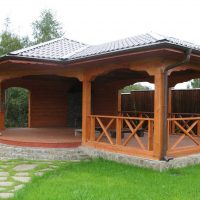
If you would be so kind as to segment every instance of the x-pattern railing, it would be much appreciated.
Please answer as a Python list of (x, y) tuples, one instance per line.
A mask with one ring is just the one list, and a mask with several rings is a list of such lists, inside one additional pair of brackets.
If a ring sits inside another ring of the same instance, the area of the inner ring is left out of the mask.
[[(181, 141), (187, 136), (189, 139), (193, 141), (193, 143), (197, 145), (198, 147), (200, 144), (196, 137), (200, 135), (200, 117), (181, 117), (179, 118), (169, 118), (168, 121), (168, 125), (170, 125), (172, 123), (177, 127), (179, 131), (177, 132), (176, 133), (180, 135), (178, 139), (175, 142), (169, 149), (173, 150), (174, 149), (179, 145), (180, 145)], [(171, 132), (168, 132), (168, 137), (170, 137)], [(171, 130), (169, 129), (168, 129), (169, 131)]]
[(135, 137), (136, 140), (140, 147), (144, 150), (145, 148), (144, 144), (142, 143), (140, 139), (136, 133), (139, 129), (140, 127), (141, 129), (143, 122), (144, 124), (144, 120), (141, 120), (138, 125), (135, 125), (134, 129), (133, 127), (128, 119), (124, 119), (125, 122), (129, 128), (131, 132), (131, 133), (128, 137), (124, 142), (123, 145), (126, 146), (129, 142), (131, 139), (131, 138)]
[[(130, 142), (133, 137), (136, 141), (140, 148), (140, 149), (145, 150), (153, 150), (153, 124), (154, 120), (151, 118), (134, 117), (126, 116), (128, 117), (120, 116), (106, 116), (96, 115), (92, 115), (90, 116), (91, 122), (91, 130), (90, 139), (91, 141), (100, 142), (105, 142), (106, 139), (110, 145), (117, 145), (126, 146), (130, 144), (129, 146), (131, 146)], [(147, 140), (148, 144), (144, 144), (144, 143), (139, 136), (138, 137), (137, 131), (141, 130), (146, 121), (148, 125), (148, 129), (146, 133), (148, 135)], [(111, 136), (113, 132), (114, 132), (116, 139), (113, 139)], [(125, 132), (127, 136), (122, 140), (122, 139)]]
[(102, 120), (98, 117), (96, 117), (96, 119), (98, 122), (102, 130), (102, 131), (96, 140), (98, 143), (102, 138), (104, 135), (105, 135), (110, 143), (110, 144), (114, 144), (112, 140), (108, 131), (109, 127), (113, 124), (114, 120), (115, 119), (110, 119), (110, 120), (106, 126), (103, 124)]

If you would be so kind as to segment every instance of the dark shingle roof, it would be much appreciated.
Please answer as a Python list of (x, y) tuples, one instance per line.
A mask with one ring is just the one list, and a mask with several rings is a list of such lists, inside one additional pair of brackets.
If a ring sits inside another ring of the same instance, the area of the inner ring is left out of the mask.
[(93, 56), (99, 55), (128, 50), (135, 49), (143, 47), (150, 47), (154, 45), (162, 44), (167, 43), (165, 44), (170, 44), (188, 48), (191, 48), (195, 50), (200, 51), (200, 46), (184, 41), (171, 37), (162, 36), (157, 34), (151, 34), (153, 33), (149, 34), (146, 34), (127, 38), (99, 45), (91, 46), (71, 56), (70, 59), (75, 59)]
[(184, 41), (171, 37), (162, 36), (158, 34), (150, 33), (136, 36), (123, 39), (98, 45), (88, 45), (75, 41), (64, 38), (57, 39), (37, 45), (27, 48), (12, 52), (7, 55), (21, 57), (41, 59), (54, 60), (61, 61), (65, 60), (67, 61), (74, 60), (96, 56), (104, 55), (112, 53), (121, 52), (129, 50), (138, 49), (145, 47), (150, 47), (155, 46), (161, 44), (168, 44), (173, 45), (177, 47), (192, 48), (192, 49), (200, 52), (200, 46)]
[(80, 50), (82, 50), (88, 46), (88, 45), (75, 41), (64, 38), (60, 38), (36, 45), (30, 47), (15, 51), (10, 53), (10, 55), (14, 55), (18, 56), (35, 58), (44, 59), (52, 59), (59, 60), (63, 58), (63, 57), (67, 57), (71, 55)]

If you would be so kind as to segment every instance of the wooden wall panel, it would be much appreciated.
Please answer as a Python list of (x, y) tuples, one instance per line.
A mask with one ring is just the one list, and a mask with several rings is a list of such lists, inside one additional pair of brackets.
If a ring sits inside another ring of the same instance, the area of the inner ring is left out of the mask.
[[(182, 89), (184, 90), (172, 90), (172, 112), (175, 113), (200, 113), (200, 89), (190, 89), (186, 90)], [(154, 91), (135, 91), (130, 94), (122, 94), (122, 111), (131, 111), (133, 110), (147, 112), (153, 112), (154, 102)]]
[(172, 93), (172, 111), (176, 113), (180, 113), (178, 112), (185, 113), (200, 113), (200, 89), (196, 89), (192, 90), (173, 90)]
[(42, 87), (38, 90), (36, 89), (32, 89), (31, 94), (31, 109), (30, 116), (31, 114), (30, 125), (32, 127), (63, 127), (67, 126), (67, 91), (63, 88), (62, 90), (57, 84), (46, 87)]
[(54, 80), (42, 78), (34, 79), (30, 79), (18, 79), (5, 81), (3, 85), (4, 90), (9, 87), (22, 87), (28, 89), (30, 92), (29, 123), (29, 127), (67, 127), (67, 93), (74, 83), (74, 81), (62, 79), (58, 78)]
[(94, 85), (92, 96), (93, 105), (92, 106), (92, 112), (93, 114), (102, 115), (116, 115), (118, 114), (117, 111), (118, 90), (113, 88), (114, 87), (107, 86), (102, 83), (103, 84), (100, 84)]
[(122, 94), (122, 111), (135, 111), (150, 112), (154, 112), (154, 91), (133, 91), (129, 94)]

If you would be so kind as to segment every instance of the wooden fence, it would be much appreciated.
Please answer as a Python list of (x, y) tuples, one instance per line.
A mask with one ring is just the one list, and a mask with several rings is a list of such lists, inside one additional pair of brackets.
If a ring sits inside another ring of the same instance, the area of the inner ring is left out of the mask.
[[(181, 90), (172, 90), (172, 112), (175, 113), (200, 113), (200, 89), (185, 89)], [(152, 90), (148, 91), (133, 91), (129, 94), (122, 94), (122, 104), (121, 102), (122, 107), (122, 111), (134, 111), (149, 112), (153, 112), (154, 110), (154, 92), (155, 91)]]

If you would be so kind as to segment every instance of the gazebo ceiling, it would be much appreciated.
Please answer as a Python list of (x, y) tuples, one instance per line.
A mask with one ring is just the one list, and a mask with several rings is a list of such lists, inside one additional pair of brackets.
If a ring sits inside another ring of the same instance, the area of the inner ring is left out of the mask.
[(127, 69), (118, 69), (120, 70), (115, 70), (97, 77), (95, 80), (95, 82), (108, 82), (117, 81), (126, 80), (130, 80), (134, 81), (135, 80), (148, 81), (150, 77), (148, 73), (143, 71), (134, 71)]

